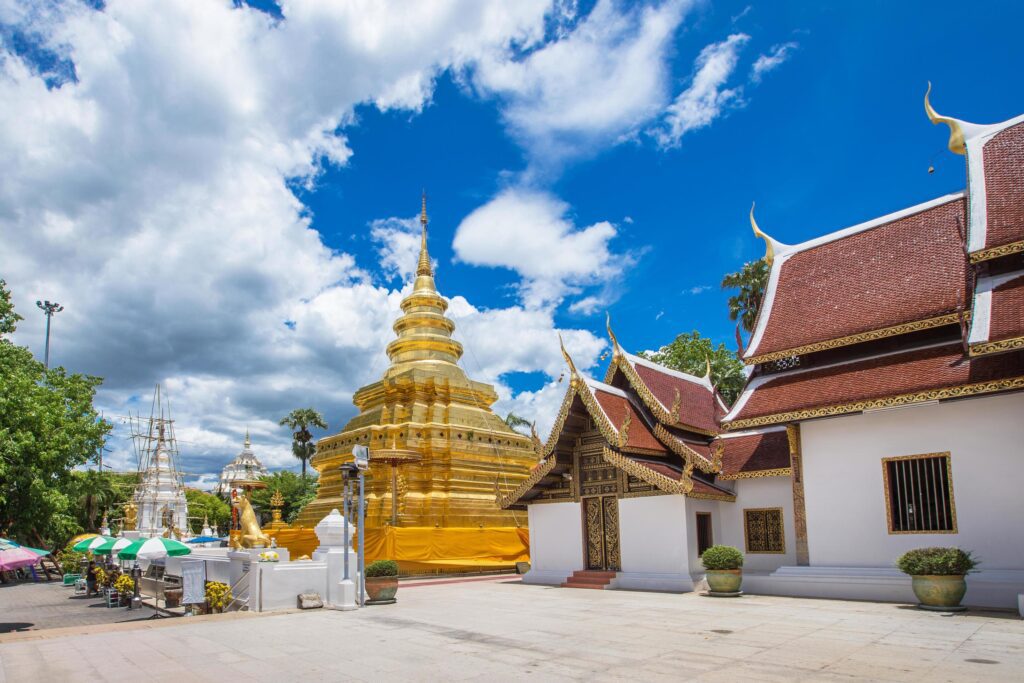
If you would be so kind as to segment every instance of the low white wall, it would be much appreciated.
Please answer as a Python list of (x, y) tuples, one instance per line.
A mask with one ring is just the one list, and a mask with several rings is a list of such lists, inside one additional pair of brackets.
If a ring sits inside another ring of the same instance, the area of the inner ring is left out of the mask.
[(523, 578), (524, 583), (533, 583), (558, 585), (574, 572), (583, 568), (583, 544), (581, 506), (579, 502), (535, 504), (528, 506), (531, 569)]
[[(327, 596), (328, 570), (326, 562), (306, 561), (294, 562), (253, 562), (250, 574), (250, 609), (254, 611), (270, 611), (282, 609), (294, 609), (297, 605), (297, 596), (302, 593), (318, 593), (325, 601)], [(334, 577), (335, 583), (339, 577)]]
[(685, 496), (666, 495), (619, 499), (620, 548), (622, 569), (611, 585), (616, 588), (676, 591), (692, 590), (687, 539), (687, 502)]
[[(985, 570), (1024, 569), (1024, 486), (1024, 393), (984, 397), (805, 422), (801, 428), (810, 565), (853, 567), (892, 567), (897, 557), (907, 550), (927, 546), (956, 546), (975, 552)], [(951, 455), (952, 482), (958, 529), (956, 534), (889, 534), (881, 458), (947, 452)]]
[[(734, 546), (744, 553), (744, 570), (752, 572), (770, 572), (781, 566), (796, 564), (795, 535), (791, 478), (787, 476), (770, 477), (735, 480), (736, 503), (721, 503), (718, 509), (722, 519), (722, 535), (715, 535), (715, 544)], [(744, 509), (779, 508), (783, 508), (784, 553), (747, 553), (744, 526)]]

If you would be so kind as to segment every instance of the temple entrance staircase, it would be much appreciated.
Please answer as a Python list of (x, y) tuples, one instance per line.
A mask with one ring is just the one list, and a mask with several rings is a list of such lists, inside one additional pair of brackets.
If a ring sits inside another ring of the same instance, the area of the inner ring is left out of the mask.
[(567, 588), (598, 589), (601, 590), (605, 589), (616, 576), (616, 571), (580, 570), (574, 572), (561, 586)]

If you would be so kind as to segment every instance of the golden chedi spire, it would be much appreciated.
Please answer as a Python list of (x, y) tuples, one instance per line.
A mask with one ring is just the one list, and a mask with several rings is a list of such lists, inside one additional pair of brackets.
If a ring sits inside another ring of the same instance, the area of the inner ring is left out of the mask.
[(412, 292), (404, 298), (401, 304), (403, 315), (392, 326), (398, 337), (387, 346), (387, 353), (392, 363), (387, 375), (399, 373), (414, 365), (444, 364), (456, 365), (463, 354), (462, 345), (451, 337), (455, 327), (454, 322), (444, 315), (449, 303), (437, 293), (427, 243), (427, 230), (426, 195), (423, 194), (420, 220), (422, 229), (420, 254)]
[(368, 559), (396, 559), (405, 570), (435, 570), (444, 566), (507, 567), (527, 557), (524, 514), (498, 507), (495, 496), (507, 494), (525, 480), (537, 459), (530, 438), (511, 429), (491, 408), (498, 398), (493, 386), (470, 378), (459, 364), (464, 347), (452, 338), (455, 325), (445, 314), (449, 303), (437, 292), (427, 239), (428, 220), (425, 195), (420, 206), (421, 242), (413, 286), (401, 303), (402, 314), (393, 325), (396, 337), (386, 348), (391, 363), (380, 379), (356, 390), (352, 400), (359, 412), (338, 433), (319, 440), (312, 464), (320, 474), (317, 498), (306, 506), (288, 533), (276, 536), (295, 556), (311, 551), (316, 541), (312, 528), (334, 508), (341, 508), (342, 481), (339, 466), (351, 460), (354, 445), (369, 447), (370, 469), (366, 485), (366, 531)]

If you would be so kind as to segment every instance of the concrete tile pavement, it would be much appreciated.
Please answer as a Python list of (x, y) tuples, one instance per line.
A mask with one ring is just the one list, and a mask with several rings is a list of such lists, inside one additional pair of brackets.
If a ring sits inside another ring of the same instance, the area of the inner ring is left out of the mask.
[(122, 680), (219, 680), (238, 675), (254, 681), (306, 680), (338, 681), (437, 680), (695, 680), (702, 681), (881, 680), (885, 681), (952, 680), (1020, 681), (1024, 675), (1024, 623), (1007, 614), (976, 612), (947, 616), (897, 605), (755, 596), (722, 601), (698, 595), (552, 589), (500, 579), (400, 589), (398, 604), (345, 613), (324, 610), (242, 618), (229, 615), (167, 620), (155, 627), (130, 625), (92, 627), (95, 633), (57, 633), (34, 640), (0, 636), (0, 681)]

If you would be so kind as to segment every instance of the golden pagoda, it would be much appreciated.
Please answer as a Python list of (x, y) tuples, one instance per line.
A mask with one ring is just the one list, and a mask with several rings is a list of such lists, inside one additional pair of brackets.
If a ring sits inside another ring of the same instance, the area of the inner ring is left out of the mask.
[(334, 508), (342, 509), (340, 466), (351, 459), (353, 445), (368, 445), (371, 463), (366, 484), (367, 512), (367, 559), (396, 559), (405, 571), (505, 567), (528, 558), (527, 520), (522, 512), (501, 510), (495, 498), (517, 488), (538, 460), (531, 439), (514, 431), (490, 409), (498, 397), (492, 386), (469, 378), (458, 364), (464, 348), (451, 337), (455, 325), (445, 314), (448, 303), (436, 290), (427, 243), (427, 218), (425, 196), (421, 214), (421, 246), (413, 291), (401, 303), (403, 314), (393, 325), (398, 337), (386, 347), (391, 363), (381, 380), (360, 388), (352, 399), (360, 411), (338, 434), (319, 440), (312, 464), (320, 474), (319, 496), (300, 514), (291, 534), (278, 534), (278, 543), (287, 544), (293, 553), (308, 552), (315, 544), (311, 529)]

